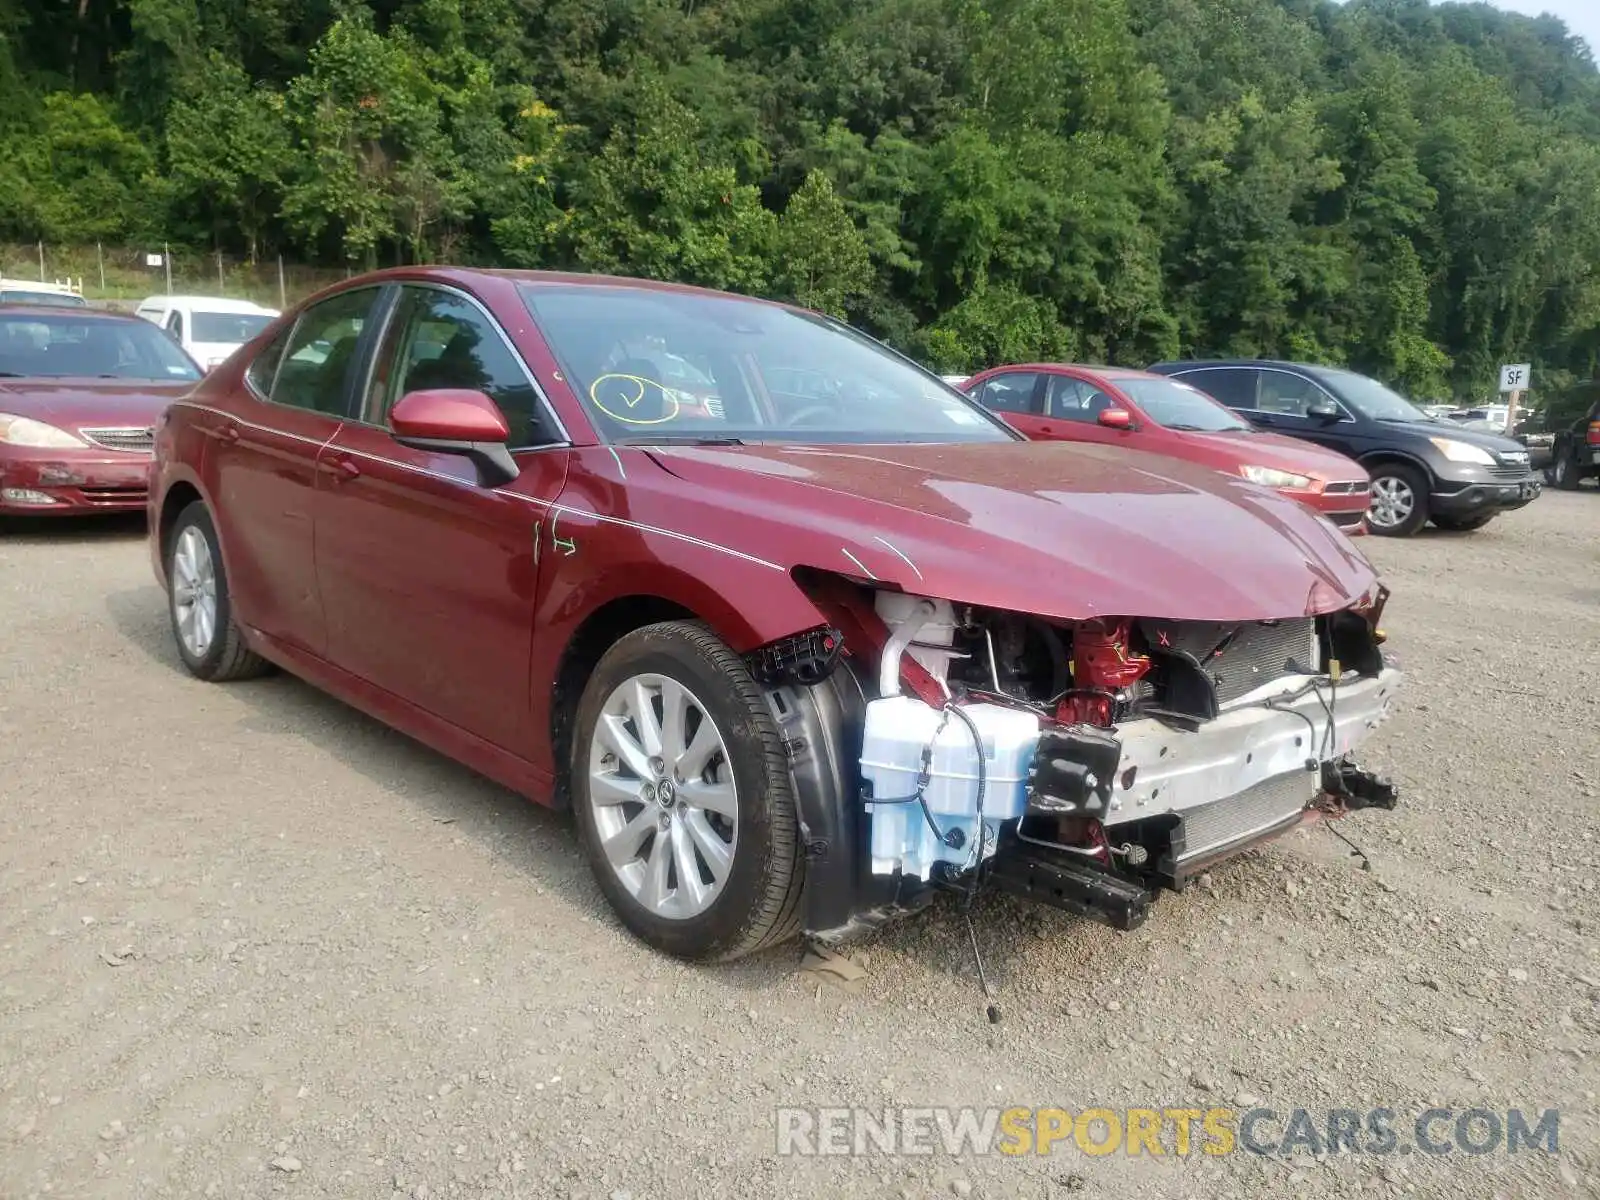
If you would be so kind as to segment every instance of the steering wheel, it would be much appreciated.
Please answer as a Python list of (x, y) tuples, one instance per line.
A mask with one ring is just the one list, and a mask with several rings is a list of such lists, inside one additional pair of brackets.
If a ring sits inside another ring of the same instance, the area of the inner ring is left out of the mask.
[(784, 427), (795, 427), (803, 424), (806, 418), (818, 415), (829, 417), (834, 416), (834, 410), (830, 405), (814, 404), (805, 407), (794, 413), (788, 415), (782, 423)]

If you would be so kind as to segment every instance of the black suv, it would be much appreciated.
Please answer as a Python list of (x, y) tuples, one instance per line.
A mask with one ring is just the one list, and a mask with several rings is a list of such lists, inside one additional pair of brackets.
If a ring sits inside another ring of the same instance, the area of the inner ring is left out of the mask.
[(1551, 449), (1551, 462), (1548, 471), (1551, 484), (1564, 490), (1575, 490), (1582, 479), (1600, 476), (1600, 400), (1596, 400), (1585, 415), (1570, 426), (1555, 433)]
[(1373, 379), (1342, 369), (1278, 361), (1231, 360), (1160, 363), (1148, 370), (1181, 379), (1218, 399), (1256, 426), (1323, 445), (1354, 458), (1368, 469), (1373, 485), (1367, 524), (1374, 534), (1409, 537), (1430, 519), (1439, 527), (1452, 530), (1478, 530), (1500, 513), (1523, 507), (1540, 494), (1543, 480), (1531, 470), (1528, 448), (1508, 438), (1431, 419), (1398, 394)]

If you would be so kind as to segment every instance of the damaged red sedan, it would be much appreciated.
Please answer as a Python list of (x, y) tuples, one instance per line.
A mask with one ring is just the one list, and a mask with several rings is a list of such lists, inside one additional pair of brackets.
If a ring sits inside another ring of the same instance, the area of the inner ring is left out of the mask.
[(1347, 537), (1291, 500), (1239, 478), (1108, 447), (1027, 441), (934, 376), (835, 320), (776, 304), (641, 281), (420, 267), (361, 276), (290, 312), (170, 409), (157, 429), (150, 544), (183, 664), (203, 680), (239, 679), (277, 664), (534, 800), (571, 806), (600, 887), (627, 927), (659, 949), (694, 959), (732, 958), (802, 933), (830, 943), (922, 906), (941, 889), (1000, 888), (1131, 929), (1163, 887), (1178, 888), (1204, 866), (1314, 816), (1394, 803), (1394, 790), (1348, 757), (1388, 712), (1400, 681), (1377, 626), (1387, 594)]

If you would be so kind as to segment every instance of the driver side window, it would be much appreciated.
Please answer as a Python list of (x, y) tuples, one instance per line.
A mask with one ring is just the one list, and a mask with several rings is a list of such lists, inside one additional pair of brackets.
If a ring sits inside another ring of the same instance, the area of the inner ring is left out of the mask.
[(435, 389), (464, 389), (482, 392), (491, 398), (505, 415), (510, 431), (508, 447), (514, 450), (548, 444), (554, 437), (544, 424), (538, 398), (530, 375), (496, 327), (474, 303), (452, 293), (427, 288), (403, 287), (379, 367), (374, 377), (366, 411), (386, 426), (389, 412), (400, 398), (411, 392)]
[(1303, 418), (1311, 405), (1329, 400), (1328, 395), (1308, 379), (1282, 371), (1269, 370), (1261, 372), (1258, 405), (1260, 411)]

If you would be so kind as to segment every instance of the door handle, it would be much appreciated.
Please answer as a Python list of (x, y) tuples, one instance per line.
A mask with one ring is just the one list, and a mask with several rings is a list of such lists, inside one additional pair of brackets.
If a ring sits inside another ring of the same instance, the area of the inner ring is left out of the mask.
[(219, 439), (226, 444), (234, 444), (240, 439), (240, 431), (239, 426), (231, 421), (219, 427), (218, 434)]
[(361, 474), (360, 467), (352, 457), (345, 455), (339, 455), (328, 460), (330, 470), (335, 482), (346, 482), (356, 480)]

